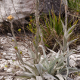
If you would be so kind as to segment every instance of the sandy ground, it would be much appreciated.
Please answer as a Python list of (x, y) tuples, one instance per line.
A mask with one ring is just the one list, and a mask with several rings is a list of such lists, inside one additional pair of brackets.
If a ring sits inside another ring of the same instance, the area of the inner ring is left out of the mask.
[[(13, 37), (7, 36), (1, 36), (0, 39), (0, 44), (1, 42), (0, 49), (0, 80), (4, 80), (5, 77), (5, 80), (20, 80), (20, 78), (18, 79), (19, 78), (15, 79), (17, 78), (14, 79), (14, 77), (12, 75), (16, 73), (18, 71), (22, 71), (22, 69), (21, 69), (19, 64), (17, 60), (16, 54), (16, 50), (14, 48), (14, 41)], [(25, 43), (23, 42), (25, 41), (19, 41), (17, 42), (19, 51), (23, 52), (22, 53), (21, 56), (23, 60), (23, 61), (27, 61), (29, 58), (28, 53), (28, 49), (26, 48), (30, 46), (27, 45), (32, 43), (31, 42), (30, 40), (26, 38)], [(23, 80), (22, 78), (21, 80)], [(5, 76), (2, 76), (3, 75)]]

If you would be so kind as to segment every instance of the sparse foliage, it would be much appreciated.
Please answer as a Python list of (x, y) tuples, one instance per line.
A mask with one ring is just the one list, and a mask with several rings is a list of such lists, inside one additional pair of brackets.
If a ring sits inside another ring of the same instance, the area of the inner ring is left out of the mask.
[[(75, 68), (71, 68), (69, 65), (69, 56), (77, 51), (74, 49), (70, 50), (69, 47), (71, 43), (77, 40), (78, 39), (76, 39), (69, 41), (69, 37), (70, 37), (73, 31), (73, 30), (77, 23), (77, 21), (75, 21), (75, 23), (71, 26), (68, 28), (67, 21), (67, 17), (68, 5), (67, 0), (65, 0), (65, 21), (63, 22), (61, 18), (60, 19), (60, 15), (59, 18), (56, 17), (53, 11), (51, 11), (51, 13), (52, 15), (49, 14), (49, 18), (46, 17), (44, 18), (45, 24), (40, 24), (39, 19), (40, 16), (39, 13), (38, 9), (39, 5), (39, 0), (35, 0), (35, 20), (36, 24), (35, 22), (36, 29), (32, 30), (32, 25), (31, 25), (33, 21), (32, 18), (33, 17), (29, 17), (31, 18), (29, 25), (30, 28), (29, 28), (34, 34), (35, 32), (35, 36), (34, 43), (31, 45), (33, 46), (31, 50), (31, 48), (28, 48), (28, 54), (31, 61), (31, 63), (28, 61), (24, 62), (21, 56), (22, 52), (23, 51), (19, 51), (17, 43), (14, 32), (13, 25), (12, 23), (14, 18), (11, 15), (8, 17), (7, 18), (9, 21), (11, 25), (11, 31), (14, 38), (14, 43), (15, 43), (14, 47), (16, 51), (16, 55), (19, 63), (21, 66), (23, 70), (21, 74), (16, 74), (17, 77), (22, 77), (27, 79), (36, 80), (47, 80), (45, 79), (49, 80), (51, 79), (54, 80), (67, 80), (69, 74), (74, 71), (80, 71), (80, 70), (79, 70)], [(48, 48), (46, 49), (48, 49), (50, 53), (48, 54), (46, 54), (46, 50), (44, 46), (44, 41), (46, 45), (47, 40), (50, 39), (50, 41), (53, 37), (54, 38), (57, 44), (58, 43), (60, 47), (61, 48), (57, 51), (59, 52), (56, 52)], [(39, 50), (41, 47), (43, 54), (41, 54)], [(18, 29), (18, 32), (21, 32), (21, 29)], [(62, 44), (61, 41), (59, 39), (60, 38), (62, 38)], [(4, 66), (7, 67), (7, 65)]]

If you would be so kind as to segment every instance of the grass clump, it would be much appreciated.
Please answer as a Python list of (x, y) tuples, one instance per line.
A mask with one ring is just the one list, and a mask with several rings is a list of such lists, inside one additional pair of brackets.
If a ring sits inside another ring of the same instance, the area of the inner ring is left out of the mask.
[(73, 10), (77, 10), (75, 11), (80, 12), (80, 1), (78, 0), (67, 0), (68, 2), (69, 9), (70, 8)]

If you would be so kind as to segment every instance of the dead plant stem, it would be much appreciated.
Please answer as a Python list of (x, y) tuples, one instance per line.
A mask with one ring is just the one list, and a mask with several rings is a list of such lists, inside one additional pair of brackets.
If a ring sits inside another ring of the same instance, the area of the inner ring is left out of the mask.
[[(35, 0), (35, 13), (36, 25), (37, 29), (36, 36), (35, 46), (36, 50), (36, 60), (38, 57), (38, 53), (39, 49), (38, 51), (39, 38), (39, 14), (38, 10), (39, 4), (39, 0)], [(37, 62), (36, 61), (36, 63), (37, 63)]]
[[(10, 21), (11, 25), (11, 31), (14, 38), (15, 44), (14, 48), (15, 47), (17, 47), (18, 49), (18, 47), (16, 39), (14, 32), (13, 25), (13, 21)], [(19, 50), (17, 49), (16, 55), (18, 59), (19, 62), (19, 59), (22, 64), (23, 62), (23, 61), (20, 54)]]

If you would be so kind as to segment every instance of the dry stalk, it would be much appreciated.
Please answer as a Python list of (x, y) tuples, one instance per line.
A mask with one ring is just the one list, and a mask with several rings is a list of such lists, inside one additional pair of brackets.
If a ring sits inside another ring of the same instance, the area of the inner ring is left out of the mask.
[[(35, 60), (36, 59), (38, 58), (38, 53), (39, 49), (38, 51), (39, 38), (39, 27), (40, 29), (39, 24), (39, 13), (38, 9), (39, 5), (39, 0), (35, 0), (35, 14), (36, 24), (37, 30), (36, 35), (35, 46), (36, 50), (35, 48), (36, 52)], [(37, 63), (37, 62), (38, 61), (34, 62)]]

